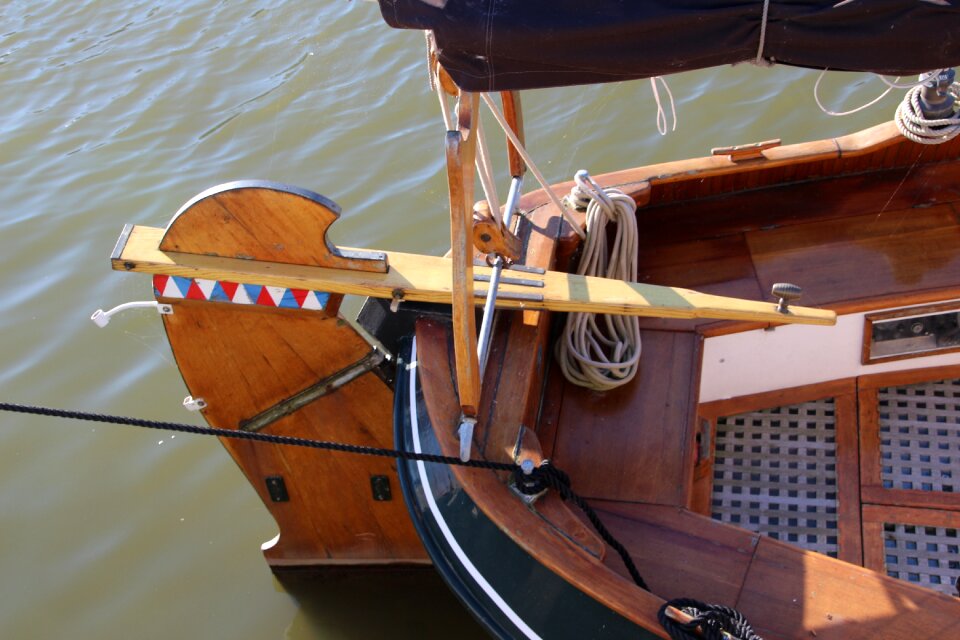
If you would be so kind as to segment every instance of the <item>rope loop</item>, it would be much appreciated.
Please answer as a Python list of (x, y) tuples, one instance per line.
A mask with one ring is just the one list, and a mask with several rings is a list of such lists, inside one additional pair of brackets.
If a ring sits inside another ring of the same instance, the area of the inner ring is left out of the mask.
[[(638, 368), (641, 350), (639, 319), (635, 317), (602, 315), (587, 313), (569, 313), (563, 333), (556, 346), (556, 357), (566, 378), (574, 384), (597, 390), (609, 390), (627, 383), (634, 377)], [(632, 282), (637, 281), (638, 261), (638, 235), (635, 203), (631, 197), (616, 189), (603, 189), (582, 169), (575, 176), (575, 186), (568, 197), (569, 202), (585, 207), (587, 236), (577, 271), (578, 275), (591, 275)], [(611, 222), (617, 226), (615, 232), (609, 235), (607, 227)]]
[[(897, 109), (895, 115), (895, 122), (901, 134), (910, 140), (920, 144), (931, 145), (944, 143), (956, 137), (960, 132), (960, 113), (955, 108), (952, 116), (946, 118), (928, 119), (924, 116), (921, 106), (921, 96), (924, 86), (915, 86), (907, 92)], [(956, 99), (960, 97), (960, 83), (953, 82), (947, 91)]]
[[(725, 633), (739, 640), (763, 640), (754, 631), (742, 613), (733, 608), (720, 605), (707, 604), (691, 598), (678, 598), (666, 602), (658, 612), (658, 620), (673, 640), (725, 640)], [(691, 616), (692, 620), (686, 624), (667, 616), (668, 606), (678, 609)]]

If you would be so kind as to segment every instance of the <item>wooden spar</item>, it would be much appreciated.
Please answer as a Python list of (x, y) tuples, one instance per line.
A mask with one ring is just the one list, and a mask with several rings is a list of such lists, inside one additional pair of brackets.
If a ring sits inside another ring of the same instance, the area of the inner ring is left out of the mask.
[[(520, 95), (519, 91), (503, 91), (501, 95), (504, 117), (521, 144), (525, 144), (522, 112)], [(507, 140), (508, 162), (510, 175), (514, 177), (522, 177), (526, 171), (526, 166), (521, 156), (508, 136)]]
[[(135, 226), (124, 231), (125, 243), (118, 247), (112, 259), (113, 269), (248, 284), (284, 287), (419, 302), (451, 304), (453, 297), (452, 261), (446, 258), (383, 251), (390, 266), (386, 273), (346, 270), (161, 251), (159, 247), (165, 229)], [(551, 271), (542, 274), (522, 272), (522, 280), (537, 284), (533, 286), (503, 282), (496, 307), (510, 309), (542, 309), (556, 311), (675, 318), (714, 318), (786, 324), (792, 323), (833, 325), (837, 314), (829, 310), (790, 306), (787, 315), (776, 311), (776, 304), (701, 293), (688, 289), (634, 283)], [(481, 265), (475, 268), (477, 277), (489, 276), (491, 269)], [(482, 303), (479, 289), (474, 297), (474, 304)]]
[(457, 131), (448, 131), (445, 141), (451, 223), (452, 291), (452, 315), (456, 361), (458, 393), (464, 416), (476, 417), (480, 399), (480, 369), (476, 346), (477, 340), (474, 306), (473, 277), (472, 214), (474, 189), (474, 168), (477, 146), (477, 127), (479, 94), (462, 92), (459, 101)]

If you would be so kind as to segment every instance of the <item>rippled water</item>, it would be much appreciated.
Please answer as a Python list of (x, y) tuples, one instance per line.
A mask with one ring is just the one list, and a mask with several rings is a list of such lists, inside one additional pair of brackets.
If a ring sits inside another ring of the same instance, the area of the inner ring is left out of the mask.
[[(421, 34), (391, 31), (381, 23), (376, 4), (351, 2), (14, 2), (0, 10), (0, 400), (195, 422), (179, 405), (185, 391), (154, 312), (132, 311), (101, 331), (87, 319), (93, 310), (151, 296), (148, 278), (111, 272), (108, 256), (124, 222), (163, 226), (183, 202), (210, 185), (241, 178), (267, 178), (306, 187), (336, 199), (345, 213), (330, 235), (340, 244), (440, 254), (448, 246), (440, 121), (435, 98), (428, 92)], [(210, 439), (0, 414), (0, 635), (6, 638), (302, 638), (417, 637), (476, 634), (476, 627), (435, 579), (404, 577), (285, 588), (274, 580), (259, 552), (259, 543), (274, 536), (275, 525), (224, 451)], [(787, 142), (836, 135), (891, 116), (895, 98), (851, 119), (829, 119), (816, 109), (811, 94), (815, 74), (797, 69), (760, 69), (745, 65), (670, 78), (679, 116), (678, 131), (662, 138), (656, 131), (653, 100), (647, 82), (526, 93), (524, 99), (528, 144), (549, 180), (568, 179), (579, 167), (598, 172), (702, 154), (717, 146), (781, 137)], [(863, 77), (837, 75), (824, 82), (824, 94), (833, 106), (850, 106), (878, 94), (881, 84)]]

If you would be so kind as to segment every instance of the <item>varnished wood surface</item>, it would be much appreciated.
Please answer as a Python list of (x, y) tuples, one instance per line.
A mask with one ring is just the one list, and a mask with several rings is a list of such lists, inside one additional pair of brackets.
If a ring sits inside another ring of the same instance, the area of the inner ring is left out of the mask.
[[(927, 150), (898, 139), (885, 127), (878, 127), (872, 134), (856, 136), (836, 146), (853, 148), (845, 166), (851, 173), (827, 180), (830, 173), (824, 170), (806, 173), (797, 165), (742, 167), (722, 178), (731, 182), (712, 196), (702, 192), (713, 175), (712, 161), (701, 159), (642, 168), (599, 177), (606, 184), (625, 183), (628, 187), (650, 177), (655, 192), (648, 206), (639, 210), (640, 237), (639, 276), (642, 282), (694, 288), (706, 292), (761, 300), (770, 298), (769, 287), (775, 281), (794, 281), (806, 289), (801, 304), (828, 305), (839, 312), (867, 311), (893, 305), (933, 302), (959, 296), (960, 246), (958, 203), (960, 199), (960, 163), (941, 161), (960, 150), (957, 143)], [(708, 335), (763, 326), (752, 323), (642, 319), (642, 326), (653, 329), (696, 329)], [(889, 136), (876, 153), (877, 141)], [(889, 168), (868, 172), (887, 163)]]
[[(953, 260), (953, 229), (960, 223), (954, 203), (960, 199), (958, 163), (928, 164), (957, 153), (958, 145), (927, 152), (905, 143), (886, 125), (858, 136), (766, 151), (769, 159), (736, 165), (724, 158), (673, 163), (602, 176), (601, 184), (653, 184), (648, 208), (639, 214), (648, 253), (640, 257), (649, 278), (685, 280), (719, 291), (741, 290), (761, 294), (776, 269), (792, 260), (801, 274), (809, 267), (820, 283), (828, 285), (816, 300), (838, 305), (870, 305), (882, 300), (935, 297), (960, 287), (960, 271), (943, 278), (937, 260)], [(846, 563), (737, 530), (725, 537), (726, 527), (677, 508), (640, 502), (687, 505), (693, 475), (694, 407), (699, 361), (698, 333), (705, 327), (673, 321), (645, 320), (644, 360), (654, 378), (618, 398), (615, 391), (601, 397), (548, 380), (538, 433), (557, 466), (572, 473), (574, 489), (598, 503), (652, 573), (646, 577), (668, 590), (686, 585), (719, 598), (732, 597), (766, 638), (913, 638), (958, 632), (958, 603)], [(465, 480), (469, 492), (481, 496), (483, 510), (507, 528), (520, 523), (515, 539), (558, 574), (594, 590), (596, 597), (616, 603), (619, 597), (595, 565), (579, 564), (585, 554), (568, 554), (545, 533), (529, 530), (537, 524), (516, 513), (515, 498), (488, 473), (486, 480)], [(837, 256), (819, 252), (818, 233), (839, 256), (852, 247), (848, 270), (856, 273), (866, 250), (899, 267), (883, 270), (858, 293), (850, 276), (836, 287), (816, 266)], [(857, 503), (857, 442), (846, 432), (838, 443), (842, 521), (853, 526), (870, 505)], [(854, 384), (838, 380), (838, 420), (855, 423)], [(853, 533), (840, 543), (844, 558), (873, 557), (873, 548), (859, 547)], [(917, 252), (932, 240), (931, 229), (943, 239), (934, 260)], [(455, 452), (457, 442), (449, 430), (437, 429), (446, 451)], [(758, 540), (746, 561), (733, 541)], [(897, 277), (920, 278), (919, 288), (898, 287)], [(441, 389), (450, 373), (435, 372), (431, 384)], [(671, 544), (686, 552), (680, 559), (664, 555)], [(680, 562), (687, 581), (667, 574)], [(608, 554), (605, 568), (620, 572), (615, 556)], [(450, 356), (436, 351), (428, 358), (437, 365)], [(838, 222), (849, 234), (832, 235), (830, 228)], [(528, 194), (523, 201), (538, 207), (537, 194)], [(673, 419), (680, 425), (672, 431), (662, 423)], [(802, 183), (767, 189), (763, 187), (791, 181)], [(875, 522), (864, 522), (865, 535), (873, 531)], [(838, 172), (848, 177), (819, 181)], [(746, 187), (755, 190), (723, 195)], [(626, 397), (647, 394), (643, 401)], [(652, 421), (658, 429), (643, 428)]]
[[(281, 534), (278, 544), (265, 552), (269, 562), (278, 567), (373, 561), (423, 563), (427, 558), (400, 497), (395, 460), (235, 440), (221, 440), (277, 522)], [(160, 298), (175, 309), (173, 314), (163, 316), (168, 338), (190, 394), (207, 402), (203, 415), (211, 426), (229, 429), (358, 360), (370, 351), (370, 346), (341, 319), (320, 313), (211, 302)], [(392, 446), (392, 391), (373, 373), (367, 373), (264, 429), (268, 433), (388, 448)], [(265, 477), (273, 475), (283, 476), (291, 501), (272, 502), (266, 488)], [(379, 503), (372, 499), (371, 478), (374, 474), (389, 477), (393, 500)]]
[(479, 122), (479, 93), (462, 93), (457, 112), (458, 130), (446, 132), (445, 145), (448, 183), (451, 238), (451, 297), (454, 344), (456, 356), (457, 384), (458, 395), (464, 415), (473, 418), (477, 416), (480, 399), (480, 372), (476, 344), (477, 339), (475, 311), (472, 230), (472, 213), (474, 198), (475, 174), (474, 165), (477, 152), (477, 129)]
[(736, 605), (748, 617), (756, 632), (767, 640), (806, 640), (810, 638), (833, 640), (937, 640), (960, 636), (960, 600), (819, 554), (810, 552), (767, 538), (761, 538)]
[(386, 272), (387, 264), (382, 255), (344, 254), (326, 239), (326, 231), (339, 218), (340, 208), (333, 201), (310, 191), (278, 183), (246, 180), (218, 186), (199, 195), (184, 206), (170, 222), (159, 245), (160, 250), (285, 263), (379, 272)]
[(857, 565), (863, 565), (863, 549), (861, 519), (861, 498), (859, 470), (858, 414), (856, 388), (851, 383), (848, 392), (834, 395), (835, 421), (835, 450), (837, 485), (838, 559)]
[[(525, 136), (520, 91), (506, 91), (501, 93), (504, 117), (521, 144), (525, 146)], [(514, 177), (524, 176), (526, 169), (526, 165), (508, 137), (507, 141), (509, 174)]]
[[(622, 502), (593, 500), (591, 504), (613, 535), (627, 547), (634, 562), (653, 592), (666, 599), (689, 597), (703, 601), (731, 606), (736, 602), (760, 536), (742, 529), (704, 518), (677, 507), (654, 505), (640, 505)], [(609, 554), (606, 563), (612, 570), (628, 575), (618, 554)]]
[[(829, 638), (839, 640), (946, 638), (960, 631), (960, 600), (749, 532), (674, 507), (593, 501), (605, 523), (616, 536), (626, 544), (639, 569), (653, 589), (665, 597), (691, 597), (738, 608), (763, 638), (774, 639)], [(614, 556), (608, 556), (607, 564), (618, 571)]]
[[(522, 548), (549, 569), (625, 617), (666, 638), (656, 619), (656, 613), (663, 600), (640, 589), (607, 567), (569, 532), (560, 529), (556, 520), (545, 518), (550, 509), (568, 508), (565, 502), (553, 505), (541, 513), (525, 508), (494, 472), (452, 466), (452, 471), (479, 508)], [(459, 418), (459, 407), (453, 392), (453, 370), (448, 326), (429, 319), (422, 319), (417, 322), (418, 371), (426, 405), (438, 441), (444, 455), (457, 455), (459, 444), (451, 425)], [(570, 513), (562, 519), (565, 524), (576, 518)], [(545, 499), (560, 501), (557, 495), (548, 494)]]
[[(534, 428), (540, 406), (543, 378), (552, 356), (552, 348), (548, 340), (551, 318), (548, 312), (528, 310), (521, 312), (499, 312), (497, 319), (497, 339), (491, 353), (482, 391), (483, 410), (476, 435), (481, 453), (489, 460), (510, 461), (520, 428)], [(525, 239), (524, 264), (550, 270), (555, 264), (559, 225), (551, 223), (551, 213), (540, 209), (522, 220), (519, 230)]]
[(804, 224), (747, 234), (747, 240), (762, 290), (768, 290), (773, 283), (802, 278), (806, 291), (802, 301), (807, 304), (822, 305), (845, 300), (906, 293), (918, 290), (957, 286), (960, 272), (960, 225), (950, 205), (938, 205), (922, 209), (902, 209), (872, 213), (832, 221), (830, 225)]
[[(637, 376), (627, 385), (602, 393), (565, 383), (554, 451), (554, 461), (572, 477), (577, 492), (587, 497), (681, 505), (685, 504), (692, 480), (692, 468), (694, 436), (692, 425), (699, 385), (700, 339), (695, 333), (642, 331), (643, 352)], [(558, 369), (552, 375), (562, 375)]]
[[(455, 290), (451, 273), (452, 262), (446, 258), (389, 252), (390, 270), (384, 274), (159, 251), (157, 246), (163, 230), (135, 225), (120, 256), (112, 261), (115, 270), (160, 274), (369, 296), (389, 299), (398, 297), (410, 301), (450, 304)], [(787, 314), (778, 312), (774, 303), (749, 301), (701, 293), (686, 289), (632, 283), (610, 279), (549, 271), (544, 274), (525, 274), (525, 278), (543, 283), (541, 287), (503, 283), (496, 308), (542, 309), (630, 315), (685, 318), (720, 318), (787, 323), (830, 325), (835, 324), (835, 313), (828, 311), (793, 305)], [(489, 267), (478, 267), (475, 272), (489, 276)], [(536, 295), (542, 298), (515, 298), (510, 294)], [(481, 305), (484, 298), (474, 297), (475, 305)]]

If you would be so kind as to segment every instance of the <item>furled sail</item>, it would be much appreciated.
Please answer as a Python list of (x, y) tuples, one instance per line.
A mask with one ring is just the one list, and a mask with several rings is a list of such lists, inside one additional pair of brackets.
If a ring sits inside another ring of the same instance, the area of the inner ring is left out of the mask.
[(960, 0), (770, 0), (765, 12), (764, 0), (589, 0), (378, 0), (383, 17), (393, 27), (433, 31), (442, 64), (461, 88), (473, 91), (521, 89), (629, 80), (757, 59), (795, 66), (906, 75), (960, 64)]

